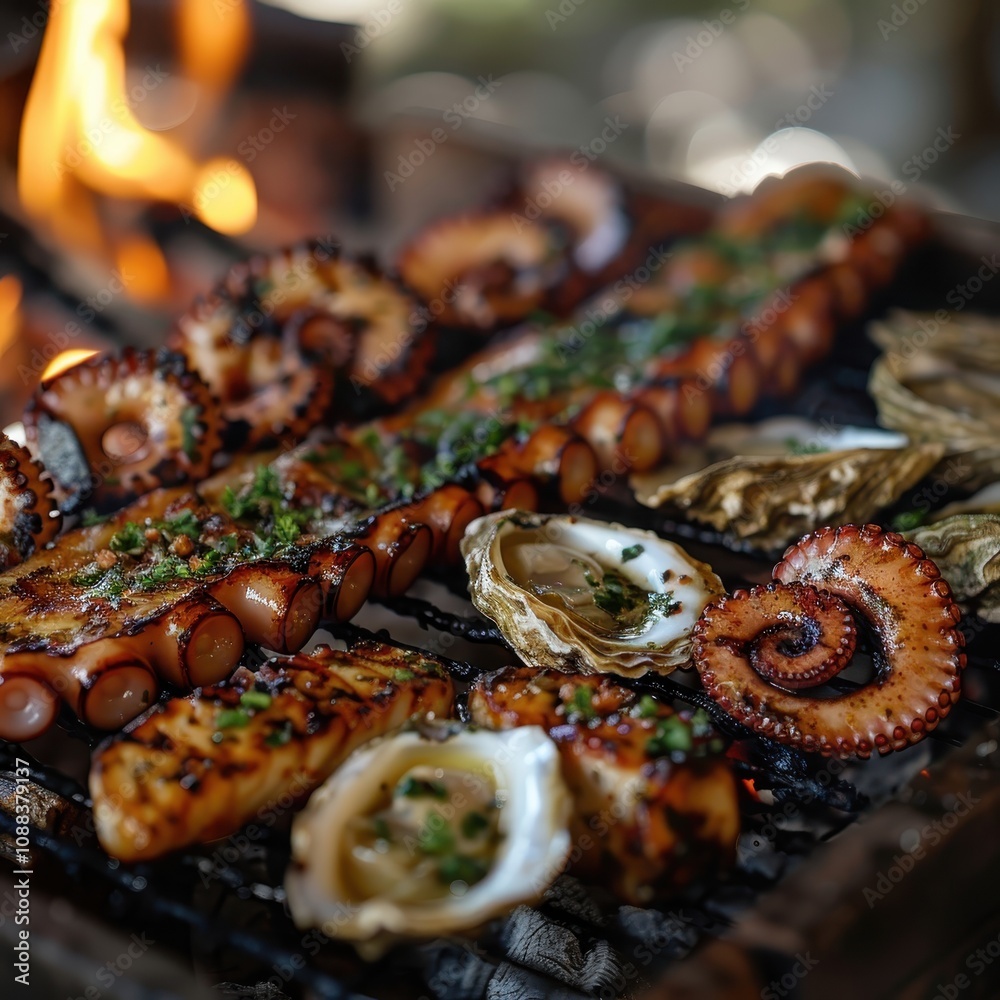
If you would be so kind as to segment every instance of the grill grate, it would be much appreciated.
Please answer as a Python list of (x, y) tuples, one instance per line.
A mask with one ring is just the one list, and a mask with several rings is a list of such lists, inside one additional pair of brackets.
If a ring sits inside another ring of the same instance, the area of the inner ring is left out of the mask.
[[(256, 826), (254, 836), (241, 835), (157, 862), (126, 865), (110, 860), (96, 844), (87, 792), (65, 760), (86, 758), (96, 735), (68, 712), (60, 720), (60, 731), (34, 756), (15, 745), (0, 745), (0, 769), (13, 770), (15, 758), (29, 760), (32, 782), (64, 800), (69, 820), (50, 830), (30, 829), (37, 877), (93, 912), (131, 929), (137, 920), (149, 922), (159, 940), (194, 958), (211, 982), (272, 983), (275, 990), (255, 995), (307, 995), (325, 1000), (372, 995), (482, 997), (489, 980), (491, 996), (524, 995), (532, 987), (542, 996), (618, 995), (624, 958), (658, 942), (643, 975), (654, 978), (663, 966), (688, 954), (702, 940), (719, 935), (797, 862), (854, 821), (861, 811), (892, 797), (920, 768), (966, 742), (984, 721), (1000, 715), (1000, 666), (993, 652), (1000, 629), (970, 629), (964, 695), (943, 725), (918, 748), (880, 760), (838, 767), (774, 743), (733, 721), (687, 677), (648, 677), (629, 681), (638, 689), (704, 709), (731, 742), (732, 765), (748, 787), (742, 801), (743, 827), (736, 868), (726, 879), (694, 890), (660, 910), (622, 907), (564, 875), (535, 911), (524, 911), (494, 925), (475, 943), (437, 942), (398, 949), (391, 963), (364, 966), (345, 945), (327, 944), (303, 961), (303, 937), (290, 922), (281, 881), (289, 855), (287, 819)], [(416, 593), (363, 610), (360, 623), (339, 626), (330, 635), (348, 644), (368, 638), (419, 649), (444, 660), (460, 685), (512, 658), (496, 627), (469, 611), (463, 575), (451, 573), (421, 585)], [(873, 423), (871, 404), (864, 392), (864, 372), (873, 354), (855, 329), (840, 345), (837, 357), (784, 412), (856, 423)], [(611, 493), (589, 514), (649, 527), (678, 539), (696, 556), (712, 563), (730, 589), (767, 576), (769, 561), (722, 546), (721, 536), (690, 525), (672, 523)], [(530, 921), (541, 921), (553, 941), (574, 941), (581, 963), (569, 963), (557, 979), (521, 946), (521, 934)], [(14, 818), (0, 810), (0, 835), (13, 832)], [(838, 678), (837, 686), (846, 691), (858, 682)], [(934, 285), (919, 279), (910, 285), (925, 290)]]
[[(32, 845), (100, 909), (102, 897), (120, 920), (139, 916), (185, 928), (203, 952), (234, 949), (247, 957), (246, 971), (266, 979), (276, 969), (294, 969), (301, 939), (290, 922), (280, 881), (288, 858), (287, 830), (281, 824), (262, 828), (252, 840), (238, 837), (159, 862), (122, 865), (104, 856), (87, 821), (90, 800), (79, 782), (59, 768), (35, 759), (19, 746), (0, 747), (0, 767), (12, 769), (16, 756), (30, 761), (31, 781), (66, 800), (77, 813), (78, 823), (60, 833), (31, 830)], [(659, 961), (668, 962), (686, 955), (700, 939), (722, 933), (742, 909), (778, 880), (797, 859), (853, 821), (871, 800), (856, 779), (866, 765), (846, 765), (843, 776), (831, 777), (825, 761), (813, 759), (749, 731), (725, 715), (709, 697), (673, 677), (645, 677), (632, 681), (636, 688), (705, 709), (733, 744), (735, 773), (753, 785), (755, 795), (745, 795), (743, 832), (736, 869), (724, 882), (695, 891), (667, 909), (637, 912), (658, 921)], [(503, 964), (507, 975), (537, 976), (539, 971), (512, 963), (506, 922), (493, 929), (473, 948), (445, 944), (403, 948), (396, 969), (408, 968), (432, 983), (454, 985), (457, 977), (496, 975)], [(544, 919), (572, 934), (575, 941), (605, 942), (616, 953), (629, 954), (650, 928), (635, 916), (591, 901), (589, 911), (566, 912), (565, 895), (574, 891), (574, 880), (565, 877), (538, 910)], [(383, 601), (385, 610), (438, 637), (447, 636), (503, 654), (507, 652), (496, 628), (473, 614), (452, 612), (421, 596)], [(295, 982), (320, 998), (360, 997), (379, 986), (369, 981), (371, 972), (339, 946), (332, 946), (336, 969), (318, 961), (295, 970)], [(990, 704), (963, 698), (928, 752), (936, 756), (963, 742), (981, 721), (999, 714)], [(969, 674), (976, 683), (997, 680), (996, 662), (988, 653), (989, 630), (983, 630), (971, 643)], [(406, 648), (419, 648), (395, 639), (390, 632), (348, 623), (330, 634), (349, 645), (363, 639), (375, 639)], [(429, 648), (424, 651), (443, 659), (456, 680), (467, 683), (487, 669)], [(67, 720), (64, 731), (69, 738), (91, 744), (94, 736), (78, 723)], [(791, 804), (796, 822), (787, 827), (774, 824)], [(0, 832), (12, 833), (14, 818), (0, 812)], [(901, 767), (890, 791), (909, 776), (913, 768)], [(263, 915), (266, 932), (255, 930)]]

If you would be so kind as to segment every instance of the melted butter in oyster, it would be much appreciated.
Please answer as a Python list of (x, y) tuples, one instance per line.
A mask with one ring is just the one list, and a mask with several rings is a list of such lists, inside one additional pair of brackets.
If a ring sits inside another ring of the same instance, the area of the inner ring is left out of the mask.
[(603, 565), (591, 556), (564, 545), (546, 540), (542, 531), (521, 530), (502, 537), (500, 543), (504, 566), (515, 584), (532, 593), (545, 603), (584, 620), (592, 630), (620, 638), (634, 637), (646, 631), (652, 617), (680, 610), (680, 603), (673, 600), (673, 593), (651, 593), (634, 584), (615, 570)]
[(383, 782), (381, 798), (369, 813), (351, 819), (345, 830), (342, 877), (355, 902), (379, 898), (399, 903), (418, 903), (462, 893), (483, 879), (491, 869), (502, 838), (499, 828), (501, 805), (496, 786), (479, 772), (475, 761), (454, 760), (443, 766), (418, 765), (407, 770), (391, 788)]

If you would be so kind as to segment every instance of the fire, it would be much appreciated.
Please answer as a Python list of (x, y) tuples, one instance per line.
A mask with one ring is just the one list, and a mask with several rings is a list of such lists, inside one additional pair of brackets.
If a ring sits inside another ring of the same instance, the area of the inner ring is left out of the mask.
[(163, 291), (170, 286), (167, 263), (158, 245), (151, 239), (141, 234), (134, 234), (121, 241), (116, 252), (116, 262), (120, 273), (131, 275), (128, 286), (129, 294), (140, 303), (156, 304), (163, 296)]
[(12, 344), (17, 335), (20, 324), (19, 304), (21, 299), (22, 287), (20, 281), (13, 275), (7, 275), (0, 279), (0, 356)]
[[(49, 21), (22, 119), (17, 184), (25, 211), (50, 225), (56, 236), (86, 250), (107, 250), (109, 240), (104, 235), (93, 193), (122, 198), (170, 201), (186, 207), (209, 226), (230, 234), (247, 231), (256, 221), (256, 189), (246, 167), (234, 160), (199, 163), (178, 141), (143, 126), (135, 116), (126, 84), (124, 42), (129, 26), (129, 0), (68, 0), (50, 7)], [(247, 45), (250, 21), (243, 0), (229, 0), (223, 15), (202, 0), (182, 0), (180, 19), (181, 52), (186, 73), (199, 84), (208, 106), (236, 74)], [(204, 23), (211, 10), (213, 24)]]
[(54, 357), (45, 369), (41, 378), (42, 383), (53, 378), (100, 352), (95, 350), (78, 348), (64, 351)]

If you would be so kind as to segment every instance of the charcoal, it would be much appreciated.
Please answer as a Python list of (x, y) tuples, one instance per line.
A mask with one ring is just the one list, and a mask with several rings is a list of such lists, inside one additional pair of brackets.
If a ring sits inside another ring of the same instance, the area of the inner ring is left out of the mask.
[(511, 915), (503, 931), (503, 942), (509, 958), (526, 967), (543, 973), (558, 981), (594, 994), (607, 995), (615, 993), (615, 985), (625, 981), (621, 960), (607, 941), (599, 941), (586, 950), (579, 939), (569, 929), (528, 907), (520, 906)]

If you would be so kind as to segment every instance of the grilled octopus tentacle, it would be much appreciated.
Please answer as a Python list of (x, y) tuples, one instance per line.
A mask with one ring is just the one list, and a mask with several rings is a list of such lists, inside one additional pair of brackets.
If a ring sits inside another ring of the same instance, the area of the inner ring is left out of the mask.
[[(788, 549), (774, 572), (777, 583), (722, 599), (706, 608), (694, 631), (695, 663), (707, 690), (734, 718), (773, 739), (827, 755), (869, 757), (874, 748), (883, 754), (917, 743), (943, 719), (959, 696), (961, 672), (965, 664), (959, 610), (937, 568), (917, 546), (875, 525), (847, 526), (816, 530)], [(881, 640), (886, 670), (877, 682), (831, 699), (812, 696), (805, 689), (833, 678), (850, 658), (855, 636), (845, 606), (864, 617)]]
[(159, 486), (172, 486), (205, 477), (220, 446), (219, 419), (208, 386), (188, 367), (180, 355), (165, 351), (140, 351), (127, 347), (118, 358), (104, 356), (84, 361), (40, 386), (23, 414), (28, 439), (67, 498), (62, 507), (71, 513), (88, 501), (101, 511), (113, 510)]
[(334, 246), (314, 241), (236, 264), (214, 293), (180, 319), (169, 341), (206, 380), (220, 399), (228, 423), (227, 445), (251, 450), (269, 440), (299, 440), (345, 398), (342, 417), (356, 416), (360, 405), (394, 406), (417, 390), (433, 362), (434, 337), (419, 320), (419, 302), (396, 281), (380, 272), (372, 262), (347, 256)]
[(0, 570), (21, 562), (54, 538), (61, 526), (61, 518), (52, 495), (51, 483), (26, 449), (0, 434)]
[(510, 212), (497, 210), (444, 219), (429, 225), (401, 252), (398, 265), (403, 281), (423, 299), (431, 316), (444, 326), (470, 328), (487, 331), (522, 320), (545, 303), (546, 295), (565, 271), (565, 256), (556, 254), (558, 240), (549, 225), (515, 217)]
[(0, 739), (29, 740), (41, 735), (54, 723), (60, 698), (85, 722), (99, 729), (116, 729), (147, 708), (157, 698), (159, 687), (146, 643), (138, 637), (103, 638), (83, 645), (66, 657), (54, 657), (45, 652), (18, 652), (7, 655), (0, 663)]

